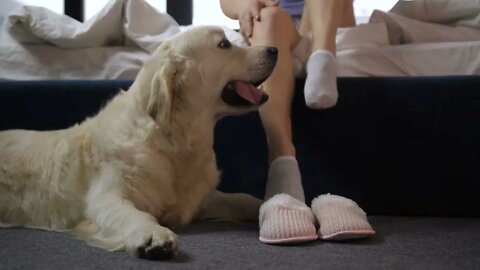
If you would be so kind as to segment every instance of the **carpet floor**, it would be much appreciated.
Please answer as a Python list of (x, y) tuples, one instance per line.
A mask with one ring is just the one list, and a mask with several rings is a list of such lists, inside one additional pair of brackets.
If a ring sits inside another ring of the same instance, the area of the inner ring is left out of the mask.
[(69, 269), (248, 269), (383, 269), (480, 269), (480, 219), (471, 218), (405, 217), (375, 216), (368, 218), (378, 233), (370, 239), (339, 243), (318, 241), (300, 245), (287, 245), (279, 246), (262, 244), (258, 240), (258, 226), (253, 223), (215, 222), (198, 222), (178, 231), (181, 244), (181, 253), (176, 259), (169, 261), (150, 261), (133, 258), (125, 252), (109, 252), (89, 246), (67, 234), (25, 229), (0, 229), (0, 269)]

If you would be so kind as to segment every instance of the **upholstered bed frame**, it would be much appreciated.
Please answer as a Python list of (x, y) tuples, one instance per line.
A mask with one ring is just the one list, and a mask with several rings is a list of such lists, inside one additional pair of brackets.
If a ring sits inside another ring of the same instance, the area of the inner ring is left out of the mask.
[[(480, 216), (478, 191), (480, 187), (480, 76), (449, 77), (359, 78), (342, 78), (338, 79), (340, 98), (338, 104), (334, 109), (316, 111), (306, 108), (303, 98), (303, 80), (298, 80), (292, 115), (294, 139), (301, 167), (307, 200), (324, 193), (335, 193), (355, 199), (370, 214), (405, 215)], [(94, 114), (121, 88), (127, 89), (132, 81), (4, 81), (0, 82), (0, 130), (17, 128), (43, 130), (66, 128)], [(267, 146), (263, 129), (257, 113), (242, 116), (225, 118), (218, 123), (216, 130), (215, 148), (217, 152), (219, 167), (224, 171), (220, 189), (229, 192), (247, 192), (259, 197), (263, 197), (267, 168)]]

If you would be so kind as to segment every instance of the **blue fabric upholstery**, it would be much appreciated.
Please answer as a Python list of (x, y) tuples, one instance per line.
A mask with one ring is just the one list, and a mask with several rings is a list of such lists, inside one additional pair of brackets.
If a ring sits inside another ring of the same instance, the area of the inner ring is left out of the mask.
[[(480, 203), (477, 195), (480, 185), (480, 125), (477, 120), (480, 115), (480, 76), (449, 77), (387, 78), (339, 78), (340, 99), (337, 106), (329, 110), (317, 111), (306, 108), (303, 99), (303, 81), (298, 80), (292, 114), (294, 139), (301, 168), (307, 199), (311, 200), (314, 196), (328, 192), (346, 196), (356, 200), (369, 214), (467, 216), (480, 216)], [(16, 128), (44, 130), (66, 128), (94, 114), (121, 88), (127, 89), (132, 81), (31, 81), (23, 82), (1, 81), (0, 86), (0, 130)], [(267, 147), (264, 133), (257, 112), (242, 116), (225, 118), (217, 124), (215, 145), (219, 166), (223, 172), (220, 189), (229, 192), (247, 192), (262, 198), (267, 171)]]

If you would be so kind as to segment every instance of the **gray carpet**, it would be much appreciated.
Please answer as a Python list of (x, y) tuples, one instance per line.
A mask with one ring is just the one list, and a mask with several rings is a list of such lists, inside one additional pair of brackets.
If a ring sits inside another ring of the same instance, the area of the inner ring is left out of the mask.
[(0, 269), (142, 269), (326, 269), (480, 269), (480, 219), (408, 217), (370, 217), (369, 219), (377, 231), (377, 235), (372, 239), (340, 243), (333, 243), (317, 241), (307, 244), (291, 246), (278, 246), (266, 245), (257, 241), (258, 234), (256, 224), (223, 222), (203, 222), (193, 224), (179, 232), (181, 243), (181, 254), (176, 260), (165, 262), (149, 261), (132, 258), (126, 253), (120, 252), (113, 253), (90, 247), (66, 234), (24, 229), (0, 229)]

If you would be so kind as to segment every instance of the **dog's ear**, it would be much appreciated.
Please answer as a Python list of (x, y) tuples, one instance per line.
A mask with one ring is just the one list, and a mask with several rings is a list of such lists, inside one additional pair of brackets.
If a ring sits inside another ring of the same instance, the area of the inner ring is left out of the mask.
[(174, 101), (179, 98), (180, 90), (182, 84), (183, 76), (181, 75), (183, 63), (182, 57), (176, 57), (172, 55), (169, 55), (162, 64), (161, 68), (154, 74), (150, 85), (151, 87), (149, 94), (148, 101), (146, 105), (146, 111), (151, 117), (157, 121), (167, 121), (170, 119), (170, 115), (174, 105)]

